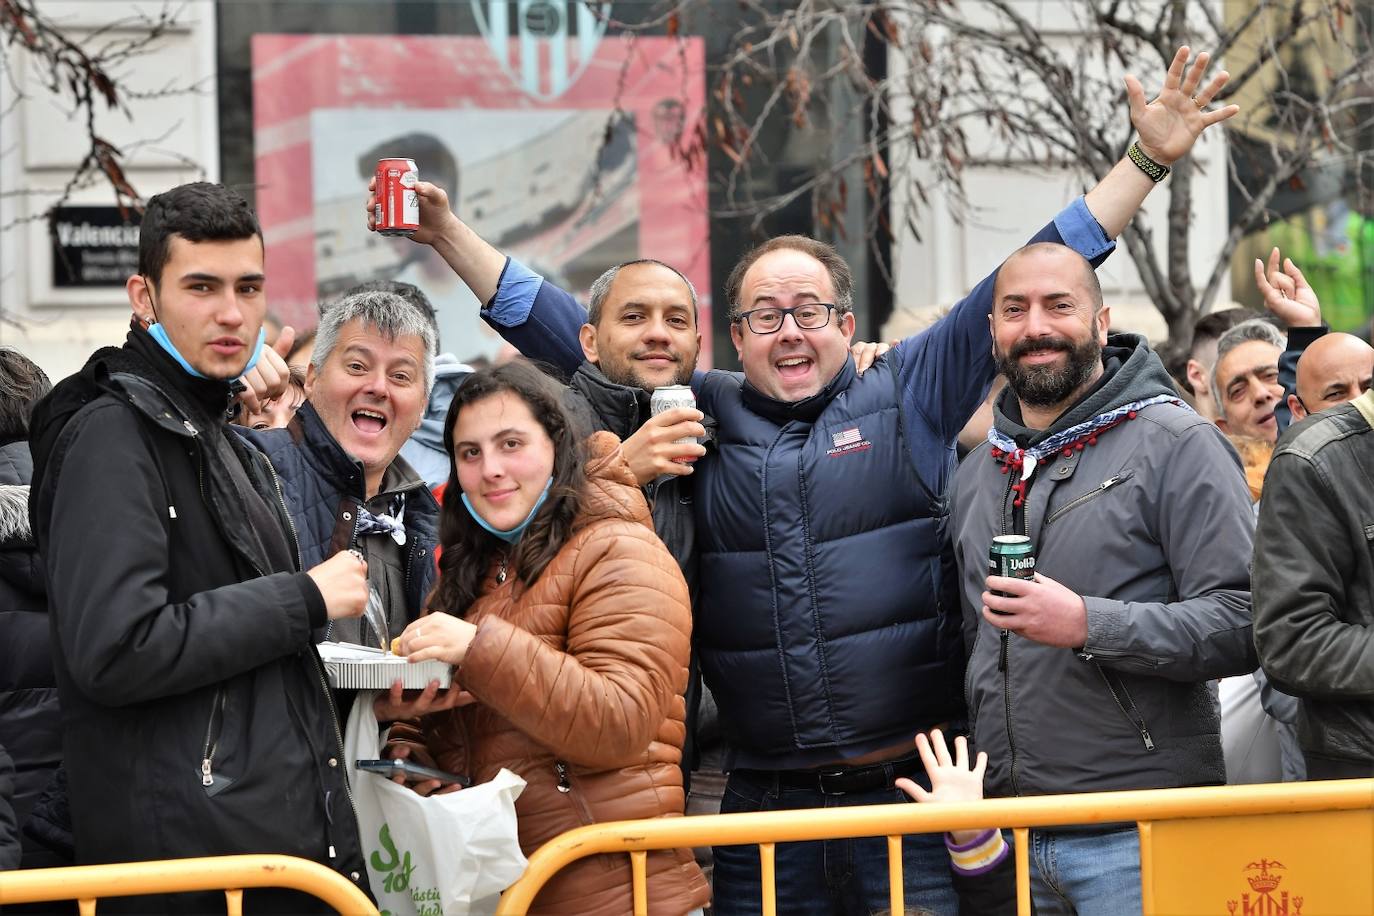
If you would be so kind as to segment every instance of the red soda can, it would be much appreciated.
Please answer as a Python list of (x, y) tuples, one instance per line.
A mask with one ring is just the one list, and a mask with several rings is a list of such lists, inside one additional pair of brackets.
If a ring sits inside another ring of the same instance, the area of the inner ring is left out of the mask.
[(381, 234), (390, 236), (411, 235), (419, 228), (419, 200), (417, 191), (418, 173), (415, 161), (408, 159), (389, 158), (379, 160), (376, 172), (375, 230)]

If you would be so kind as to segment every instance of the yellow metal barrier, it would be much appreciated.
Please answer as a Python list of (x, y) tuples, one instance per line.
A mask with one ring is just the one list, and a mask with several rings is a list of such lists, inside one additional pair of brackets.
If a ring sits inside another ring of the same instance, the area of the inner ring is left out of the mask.
[(1293, 784), (1175, 789), (988, 800), (969, 804), (909, 804), (673, 818), (592, 825), (562, 834), (535, 852), (523, 877), (503, 894), (497, 916), (523, 916), (548, 878), (573, 861), (598, 853), (628, 853), (632, 856), (634, 913), (646, 914), (645, 851), (709, 845), (759, 844), (765, 916), (776, 916), (773, 862), (775, 843), (876, 836), (888, 838), (892, 913), (903, 914), (900, 847), (902, 835), (997, 827), (1013, 829), (1019, 914), (1030, 914), (1028, 832), (1031, 828), (1136, 822), (1141, 833), (1142, 899), (1145, 916), (1216, 914), (1235, 916), (1347, 916), (1374, 913), (1374, 778)]
[(378, 916), (378, 910), (361, 890), (337, 872), (315, 862), (285, 855), (240, 855), (31, 870), (0, 873), (0, 905), (77, 899), (81, 916), (94, 916), (97, 898), (220, 890), (224, 891), (228, 916), (241, 916), (243, 890), (250, 888), (288, 888), (312, 895), (346, 916)]

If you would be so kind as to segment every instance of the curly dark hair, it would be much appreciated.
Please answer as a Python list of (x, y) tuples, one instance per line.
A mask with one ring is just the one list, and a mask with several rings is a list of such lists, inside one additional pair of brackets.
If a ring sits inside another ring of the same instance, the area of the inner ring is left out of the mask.
[(261, 241), (262, 233), (257, 219), (246, 199), (237, 191), (219, 184), (204, 182), (195, 182), (178, 186), (149, 198), (141, 220), (139, 243), (139, 272), (155, 284), (160, 283), (162, 271), (170, 259), (171, 237), (179, 236), (191, 242), (218, 241), (233, 241), (256, 237)]
[[(517, 579), (517, 588), (532, 586), (572, 534), (574, 520), (581, 506), (586, 462), (585, 444), (586, 432), (581, 421), (565, 407), (563, 386), (526, 361), (518, 359), (502, 365), (477, 371), (466, 378), (453, 398), (445, 420), (444, 447), (450, 458), (450, 471), (441, 511), (439, 536), (443, 551), (439, 566), (439, 579), (429, 599), (429, 609), (462, 617), (480, 593), (483, 580), (497, 552), (510, 549), (509, 570)], [(555, 446), (553, 478), (547, 498), (519, 541), (510, 547), (477, 524), (462, 503), (462, 492), (454, 461), (454, 428), (462, 408), (506, 391), (522, 399)]]

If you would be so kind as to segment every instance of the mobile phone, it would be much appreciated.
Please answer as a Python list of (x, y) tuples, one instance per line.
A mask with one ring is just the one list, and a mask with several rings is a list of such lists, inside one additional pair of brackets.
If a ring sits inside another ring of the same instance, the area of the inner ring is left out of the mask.
[(451, 773), (419, 765), (405, 759), (361, 759), (356, 761), (357, 769), (390, 778), (400, 775), (408, 782), (437, 781), (444, 785), (456, 784), (464, 787), (471, 786), (471, 779), (464, 775)]

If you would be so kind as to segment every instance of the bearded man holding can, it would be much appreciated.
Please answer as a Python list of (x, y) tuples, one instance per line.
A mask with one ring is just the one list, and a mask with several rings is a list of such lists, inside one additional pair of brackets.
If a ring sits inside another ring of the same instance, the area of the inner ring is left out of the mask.
[[(969, 661), (967, 689), (973, 736), (990, 761), (984, 783), (990, 795), (1017, 796), (1224, 784), (1226, 780), (1213, 678), (1251, 673), (1258, 664), (1251, 636), (1249, 569), (1253, 522), (1247, 485), (1237, 456), (1215, 425), (1183, 405), (1163, 365), (1142, 336), (1106, 333), (1111, 319), (1094, 271), (1080, 254), (1061, 244), (1035, 244), (1014, 253), (997, 274), (991, 325), (995, 358), (1009, 385), (997, 401), (990, 439), (966, 456), (948, 493)], [(1037, 913), (1092, 915), (1140, 912), (1139, 840), (1135, 824), (1031, 832), (1031, 878)], [(1030, 578), (988, 568), (988, 544), (1018, 540), (1034, 545), (1034, 569)]]

